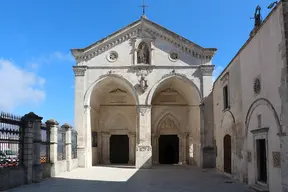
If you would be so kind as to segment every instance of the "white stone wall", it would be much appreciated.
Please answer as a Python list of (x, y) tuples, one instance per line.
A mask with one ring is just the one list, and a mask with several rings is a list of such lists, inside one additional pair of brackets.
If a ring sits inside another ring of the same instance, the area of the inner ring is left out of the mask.
[[(270, 128), (267, 135), (268, 143), (267, 153), (268, 169), (268, 187), (270, 191), (281, 191), (281, 186), (280, 167), (273, 166), (273, 159), (272, 152), (280, 152), (280, 144), (278, 135), (279, 131), (279, 121), (281, 105), (278, 89), (280, 82), (282, 62), (279, 46), (282, 41), (280, 18), (280, 6), (273, 11), (253, 38), (249, 40), (240, 52), (215, 82), (213, 91), (214, 103), (214, 113), (215, 135), (217, 150), (217, 168), (223, 172), (223, 137), (227, 134), (232, 135), (232, 175), (242, 180), (248, 179), (248, 184), (255, 184), (256, 180), (255, 145), (254, 138), (258, 138), (249, 131), (265, 127)], [(229, 91), (230, 109), (223, 111), (223, 87), (227, 82), (229, 86)], [(254, 93), (253, 85), (256, 77), (260, 77), (261, 81), (261, 90), (258, 95)], [(257, 115), (262, 115), (262, 125), (258, 128)], [(249, 157), (248, 152), (251, 152), (252, 160), (248, 162)], [(247, 120), (249, 116), (251, 121)]]
[[(94, 57), (92, 46), (87, 49), (88, 59), (79, 58), (79, 50), (72, 51), (78, 63), (74, 69), (76, 77), (75, 98), (75, 125), (79, 135), (79, 153), (83, 155), (79, 159), (79, 167), (86, 167), (103, 162), (108, 163), (109, 136), (114, 132), (113, 128), (107, 128), (114, 120), (116, 114), (123, 114), (114, 126), (130, 134), (129, 138), (136, 138), (135, 146), (136, 150), (130, 152), (130, 156), (136, 156), (136, 167), (137, 165), (137, 156), (141, 162), (151, 162), (150, 151), (143, 155), (136, 146), (141, 146), (144, 150), (152, 148), (156, 141), (151, 135), (157, 132), (155, 122), (160, 119), (163, 114), (170, 111), (174, 120), (178, 122), (178, 134), (181, 150), (180, 159), (184, 162), (190, 162), (201, 166), (202, 157), (201, 150), (203, 146), (213, 143), (213, 131), (200, 121), (206, 115), (200, 111), (201, 100), (210, 94), (212, 89), (212, 75), (213, 67), (211, 57), (214, 53), (214, 49), (205, 50), (199, 46), (195, 45), (195, 49), (191, 50), (187, 47), (187, 43), (194, 46), (184, 39), (180, 38), (175, 34), (171, 34), (160, 27), (142, 19), (144, 29), (136, 30), (137, 24), (130, 25), (131, 29), (123, 29), (118, 36), (114, 34), (95, 46), (102, 51)], [(136, 67), (137, 47), (143, 41), (147, 42), (150, 52), (151, 63), (141, 68)], [(171, 87), (178, 92), (177, 101), (172, 105), (159, 100), (159, 93)], [(126, 92), (125, 102), (111, 104), (110, 91), (118, 88)], [(91, 148), (91, 131), (98, 131), (98, 147)], [(138, 87), (141, 74), (145, 77), (148, 87), (144, 92), (139, 91)], [(112, 62), (107, 59), (111, 52), (117, 53), (118, 57), (116, 61)], [(171, 52), (176, 52), (180, 55), (178, 60), (174, 60), (169, 57)], [(204, 139), (205, 133), (210, 134), (209, 139)], [(172, 39), (166, 37), (168, 33), (174, 37)], [(130, 34), (129, 30), (133, 31), (132, 36), (120, 34)], [(109, 44), (110, 41), (115, 43)]]

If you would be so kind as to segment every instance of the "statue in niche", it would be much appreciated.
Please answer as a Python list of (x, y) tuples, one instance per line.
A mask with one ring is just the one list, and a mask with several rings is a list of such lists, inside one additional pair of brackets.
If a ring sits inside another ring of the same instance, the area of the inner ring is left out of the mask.
[(137, 63), (139, 64), (143, 63), (141, 64), (149, 64), (149, 50), (148, 45), (144, 42), (143, 42), (139, 44), (139, 47), (137, 53)]

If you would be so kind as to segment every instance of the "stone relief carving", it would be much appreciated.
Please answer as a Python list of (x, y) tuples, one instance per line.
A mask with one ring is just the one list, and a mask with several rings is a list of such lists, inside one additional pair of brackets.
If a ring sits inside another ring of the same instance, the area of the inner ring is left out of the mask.
[(141, 116), (144, 116), (146, 112), (148, 112), (151, 108), (151, 106), (137, 106), (137, 112), (141, 114)]
[(177, 127), (175, 123), (170, 117), (166, 117), (164, 121), (162, 122), (161, 123), (159, 129), (177, 129)]
[(177, 73), (175, 69), (174, 68), (171, 72), (162, 76), (162, 79), (168, 77), (172, 75), (176, 75), (181, 76), (187, 78), (187, 76), (185, 74)]
[(136, 150), (141, 152), (146, 151), (152, 151), (152, 147), (150, 146), (137, 146)]
[(148, 45), (144, 42), (141, 42), (139, 45), (137, 52), (137, 63), (140, 64), (150, 64), (150, 53)]
[[(209, 60), (211, 60), (216, 51), (216, 49), (210, 48), (212, 49), (207, 49), (203, 50), (196, 47), (195, 44), (189, 41), (184, 39), (178, 35), (172, 34), (163, 33), (163, 31), (161, 27), (156, 27), (160, 29), (156, 30), (150, 28), (146, 28), (145, 31), (146, 32), (150, 35), (154, 37), (158, 37), (176, 46), (182, 51), (196, 58), (205, 58)], [(131, 39), (131, 37), (137, 36), (139, 32), (140, 27), (137, 28), (134, 28), (124, 33), (119, 35), (118, 34), (116, 38), (110, 38), (111, 36), (106, 37), (106, 42), (102, 44), (100, 44), (91, 50), (91, 51), (83, 53), (74, 53), (78, 55), (76, 56), (75, 57), (77, 65), (82, 65), (87, 61), (97, 56), (118, 45), (127, 40)], [(192, 49), (191, 47), (192, 44)]]
[(276, 167), (280, 167), (281, 165), (281, 157), (280, 152), (272, 152), (273, 160), (273, 166)]
[(126, 94), (127, 92), (126, 91), (119, 88), (115, 89), (109, 92), (111, 94)]

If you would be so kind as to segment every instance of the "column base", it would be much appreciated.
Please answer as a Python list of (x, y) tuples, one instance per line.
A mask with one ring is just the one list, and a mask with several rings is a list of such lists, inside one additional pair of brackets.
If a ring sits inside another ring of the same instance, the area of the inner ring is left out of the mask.
[(86, 168), (87, 166), (86, 162), (87, 156), (85, 148), (78, 148), (77, 151), (78, 163), (78, 167), (82, 168)]
[(148, 169), (152, 168), (152, 146), (150, 145), (145, 145), (141, 144), (136, 147), (136, 163), (135, 167), (138, 169)]

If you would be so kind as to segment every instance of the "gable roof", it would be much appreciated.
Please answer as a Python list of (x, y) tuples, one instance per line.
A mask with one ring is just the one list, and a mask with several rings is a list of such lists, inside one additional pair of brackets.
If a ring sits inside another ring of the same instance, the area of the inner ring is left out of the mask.
[(183, 51), (192, 55), (195, 57), (200, 58), (212, 59), (217, 50), (216, 48), (204, 48), (177, 34), (149, 20), (145, 16), (141, 16), (141, 18), (134, 22), (121, 29), (102, 39), (84, 48), (71, 49), (72, 54), (78, 63), (84, 60), (88, 60), (125, 41), (138, 34), (138, 32), (140, 29), (144, 30), (153, 36), (158, 36), (163, 39), (173, 44), (179, 48)]

